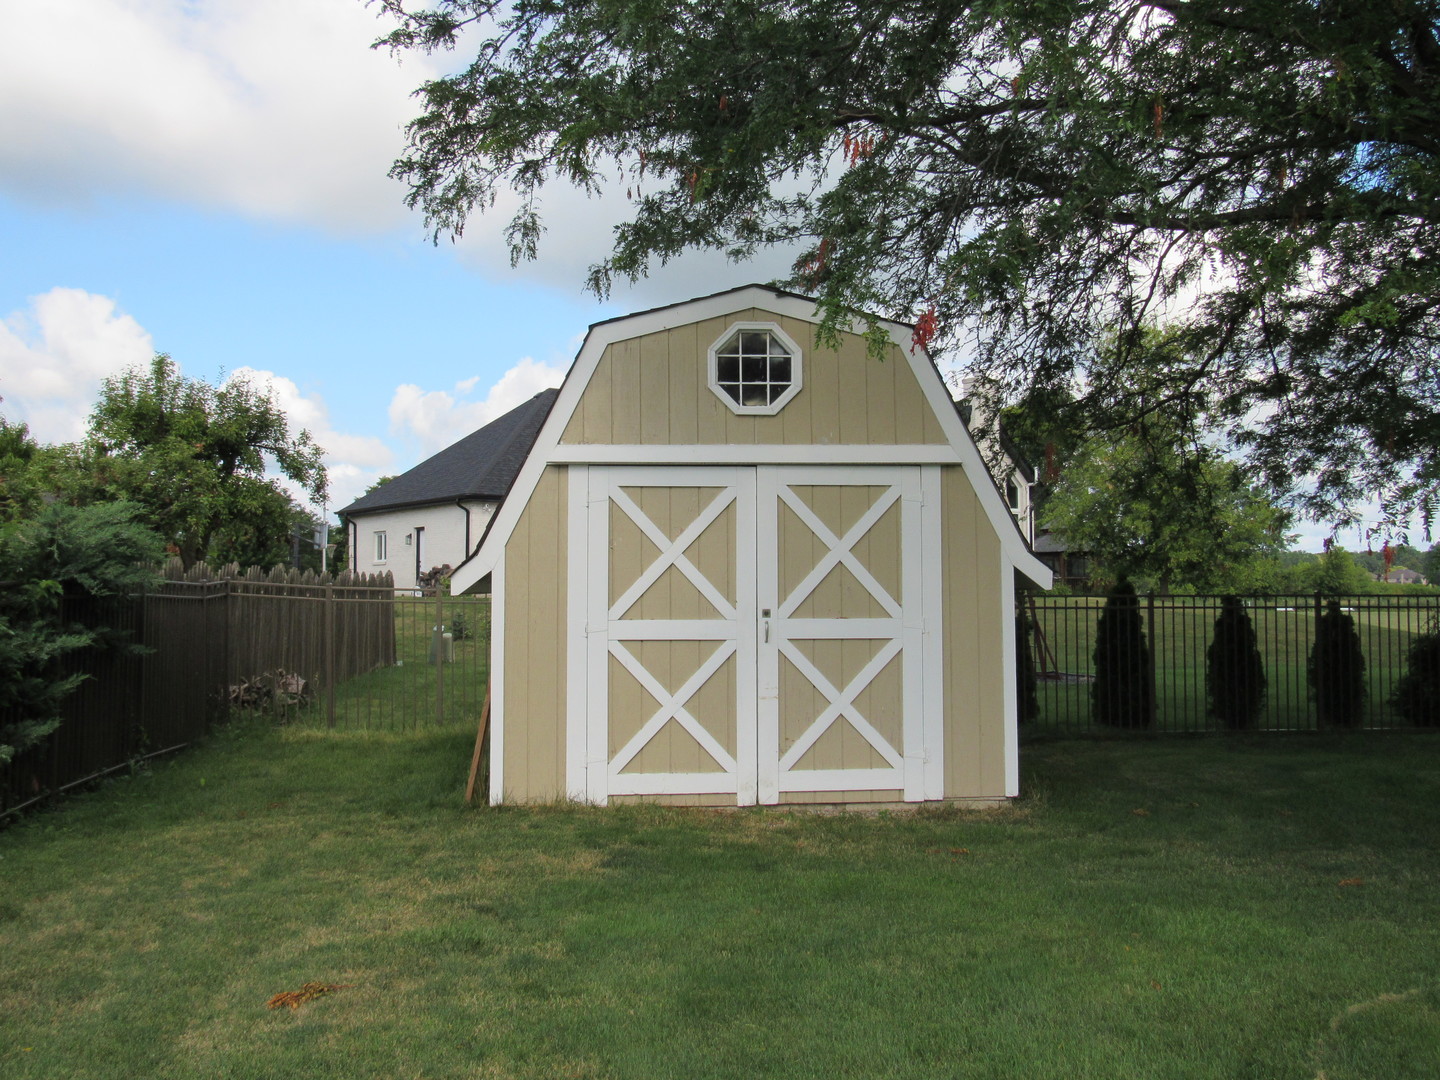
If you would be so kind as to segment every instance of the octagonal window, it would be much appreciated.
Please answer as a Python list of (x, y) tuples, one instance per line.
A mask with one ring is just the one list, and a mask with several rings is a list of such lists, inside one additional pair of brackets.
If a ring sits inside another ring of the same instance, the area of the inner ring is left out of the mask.
[(709, 354), (709, 382), (712, 389), (735, 412), (745, 414), (774, 414), (797, 393), (800, 387), (801, 350), (777, 325), (769, 323), (739, 323), (728, 328), (724, 336), (711, 347)]

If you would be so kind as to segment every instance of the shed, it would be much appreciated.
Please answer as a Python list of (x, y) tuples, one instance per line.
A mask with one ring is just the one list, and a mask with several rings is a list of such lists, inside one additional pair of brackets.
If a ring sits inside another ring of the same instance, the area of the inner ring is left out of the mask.
[(820, 345), (814, 300), (755, 284), (593, 325), (528, 456), (476, 554), (452, 576), (458, 592), (492, 574), (491, 803), (571, 799), (595, 803), (642, 799), (701, 805), (998, 800), (1018, 793), (1014, 608), (1016, 574), (1048, 588), (1051, 574), (1029, 551), (930, 358), (912, 343), (912, 328), (885, 321), (887, 355), (875, 360), (860, 332), (842, 332), (836, 349)]

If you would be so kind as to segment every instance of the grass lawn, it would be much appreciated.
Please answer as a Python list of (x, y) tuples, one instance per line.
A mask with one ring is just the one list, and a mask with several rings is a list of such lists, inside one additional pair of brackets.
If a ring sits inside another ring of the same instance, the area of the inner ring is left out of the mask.
[[(251, 726), (0, 833), (0, 1077), (188, 1077), (923, 1078), (1422, 1078), (1440, 1077), (1440, 738), (1398, 735), (1049, 742), (1025, 748), (1026, 798), (1003, 811), (867, 816), (624, 808), (466, 809), (458, 803), (472, 737), (465, 731), (323, 733)], [(315, 980), (344, 987), (292, 1010), (265, 1007), (271, 996)]]

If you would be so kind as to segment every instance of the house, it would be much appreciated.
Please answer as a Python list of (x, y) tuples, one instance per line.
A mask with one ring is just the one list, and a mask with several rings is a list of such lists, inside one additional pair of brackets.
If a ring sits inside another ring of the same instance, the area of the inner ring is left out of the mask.
[(1425, 585), (1429, 584), (1428, 579), (1418, 572), (1403, 566), (1392, 566), (1388, 571), (1381, 574), (1372, 574), (1371, 577), (1378, 581), (1408, 585), (1413, 584)]
[(493, 803), (567, 798), (595, 803), (650, 799), (698, 805), (913, 802), (945, 799), (998, 800), (1018, 793), (1014, 599), (1017, 574), (1048, 588), (1051, 574), (1031, 555), (932, 362), (903, 324), (880, 323), (889, 340), (883, 359), (871, 357), (858, 327), (841, 333), (837, 349), (820, 345), (814, 301), (761, 285), (733, 290), (592, 325), (532, 449), (476, 554), (452, 575), (456, 592), (493, 578), (490, 797)]
[(351, 570), (366, 573), (391, 572), (397, 589), (412, 589), (433, 579), (436, 568), (459, 565), (474, 551), (494, 511), (515, 478), (556, 398), (557, 390), (549, 389), (337, 511), (348, 532)]
[(1032, 548), (1037, 558), (1050, 569), (1056, 582), (1076, 591), (1085, 591), (1089, 589), (1092, 566), (1089, 554), (1081, 550), (1073, 550), (1063, 536), (1043, 529), (1033, 542)]
[(1026, 460), (1018, 447), (1006, 432), (1003, 418), (993, 418), (984, 409), (976, 380), (967, 376), (960, 381), (961, 398), (955, 404), (963, 422), (976, 441), (987, 468), (999, 488), (1027, 543), (1033, 545), (1036, 538), (1035, 472), (1033, 464)]

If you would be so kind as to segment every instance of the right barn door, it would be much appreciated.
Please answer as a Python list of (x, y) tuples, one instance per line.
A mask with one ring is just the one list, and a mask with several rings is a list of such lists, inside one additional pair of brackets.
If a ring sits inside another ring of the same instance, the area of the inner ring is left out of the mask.
[(925, 566), (939, 567), (938, 484), (927, 483), (924, 466), (769, 466), (759, 468), (756, 489), (757, 713), (758, 797), (763, 804), (797, 797), (839, 802), (860, 798), (913, 800), (943, 797), (941, 670), (938, 662), (940, 581), (926, 579)]

